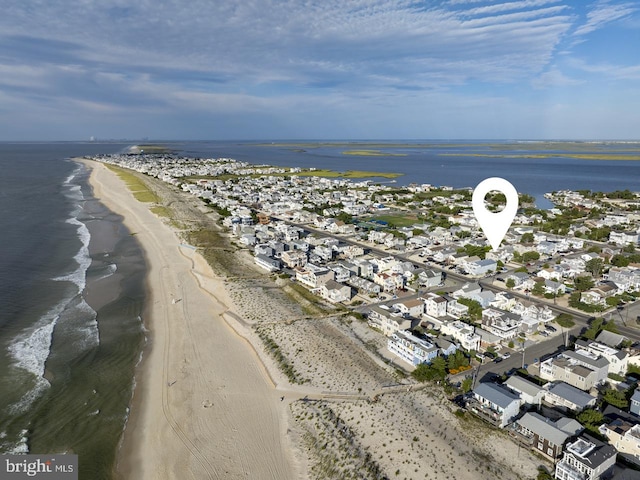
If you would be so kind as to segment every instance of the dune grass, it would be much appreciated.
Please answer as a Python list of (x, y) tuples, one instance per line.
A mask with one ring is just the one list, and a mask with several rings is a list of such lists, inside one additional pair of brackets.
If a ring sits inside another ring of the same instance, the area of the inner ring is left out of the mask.
[(124, 182), (137, 200), (144, 203), (159, 203), (160, 200), (156, 194), (151, 190), (147, 186), (140, 178), (133, 173), (122, 168), (112, 165), (104, 164), (110, 169), (116, 173)]

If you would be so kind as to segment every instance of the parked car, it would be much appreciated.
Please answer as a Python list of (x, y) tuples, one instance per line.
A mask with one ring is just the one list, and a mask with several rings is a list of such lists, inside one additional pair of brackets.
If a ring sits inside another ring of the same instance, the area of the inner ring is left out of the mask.
[(503, 354), (503, 358), (506, 359), (510, 358), (511, 355), (510, 352), (507, 352)]
[(497, 357), (492, 361), (495, 363), (499, 363), (503, 360), (502, 357)]
[(545, 328), (550, 331), (552, 332), (556, 332), (557, 330), (558, 329), (550, 325), (546, 325)]

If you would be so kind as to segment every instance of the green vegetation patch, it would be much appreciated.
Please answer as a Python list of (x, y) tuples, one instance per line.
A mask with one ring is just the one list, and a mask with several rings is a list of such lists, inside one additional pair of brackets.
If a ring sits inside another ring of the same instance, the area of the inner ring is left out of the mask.
[(407, 154), (401, 153), (384, 152), (380, 150), (347, 150), (342, 152), (343, 155), (366, 156), (407, 156)]
[(162, 206), (155, 206), (150, 208), (151, 212), (160, 217), (171, 218), (171, 214), (170, 210), (166, 207)]
[(412, 215), (397, 215), (390, 214), (386, 215), (379, 215), (363, 219), (365, 221), (379, 221), (386, 222), (389, 228), (409, 227), (419, 222), (418, 216)]
[(151, 190), (147, 186), (137, 175), (132, 172), (126, 170), (112, 165), (105, 165), (117, 174), (122, 179), (138, 201), (145, 203), (158, 203), (160, 200), (156, 194)]
[(162, 145), (152, 144), (146, 144), (144, 145), (137, 145), (131, 148), (132, 150), (143, 151), (146, 153), (170, 153), (173, 151), (167, 147)]

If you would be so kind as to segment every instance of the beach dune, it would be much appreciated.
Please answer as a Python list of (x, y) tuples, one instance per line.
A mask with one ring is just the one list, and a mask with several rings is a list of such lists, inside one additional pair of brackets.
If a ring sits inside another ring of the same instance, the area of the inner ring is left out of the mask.
[(117, 478), (156, 479), (293, 479), (302, 477), (288, 434), (287, 410), (254, 350), (224, 321), (223, 314), (229, 304), (223, 283), (193, 249), (181, 245), (175, 233), (149, 210), (148, 206), (137, 201), (120, 178), (102, 164), (85, 160), (91, 171), (90, 180), (95, 196), (111, 210), (123, 216), (125, 225), (138, 239), (144, 251), (148, 270), (147, 277), (148, 295), (144, 317), (145, 326), (149, 331), (149, 342), (136, 376), (136, 385), (130, 419), (126, 428), (115, 473)]

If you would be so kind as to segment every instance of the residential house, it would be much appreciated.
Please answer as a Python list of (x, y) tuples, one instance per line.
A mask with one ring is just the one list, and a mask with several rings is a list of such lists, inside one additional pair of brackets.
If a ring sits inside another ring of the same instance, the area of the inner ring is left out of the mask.
[(520, 287), (530, 278), (530, 274), (523, 272), (516, 272), (509, 274), (505, 279), (506, 281), (513, 280), (515, 288)]
[(588, 391), (592, 388), (605, 382), (608, 372), (609, 362), (603, 357), (594, 354), (585, 350), (580, 350), (576, 351), (567, 351), (559, 354), (546, 360), (540, 364), (540, 377), (547, 380), (554, 381), (560, 380), (584, 391)]
[(635, 421), (633, 422), (623, 418), (617, 417), (610, 422), (604, 424), (599, 427), (599, 432), (607, 438), (609, 444), (614, 447), (621, 455), (625, 459), (640, 466), (640, 424)]
[(465, 305), (460, 303), (454, 299), (448, 299), (447, 306), (447, 314), (455, 318), (459, 318), (464, 316), (468, 314), (469, 307)]
[(273, 272), (281, 270), (281, 261), (263, 254), (259, 254), (254, 257), (255, 264), (268, 271)]
[(438, 318), (443, 317), (447, 314), (447, 299), (440, 295), (432, 293), (427, 293), (423, 299), (424, 304), (426, 309), (426, 314), (432, 317)]
[(438, 355), (438, 348), (433, 344), (427, 341), (417, 337), (408, 331), (395, 331), (388, 340), (388, 349), (403, 360), (413, 366), (416, 366), (422, 363), (429, 363)]
[(609, 242), (619, 245), (626, 245), (630, 244), (637, 245), (640, 240), (640, 236), (638, 232), (618, 231), (611, 231), (609, 237)]
[(386, 336), (391, 336), (397, 331), (410, 329), (412, 326), (412, 320), (405, 318), (397, 311), (393, 312), (377, 306), (372, 306), (367, 316), (368, 322), (370, 326), (379, 330)]
[(448, 356), (454, 354), (458, 350), (458, 346), (454, 343), (442, 337), (437, 338), (431, 338), (431, 342), (438, 347), (440, 354), (444, 356)]
[(640, 270), (638, 269), (622, 268), (612, 267), (606, 276), (607, 280), (614, 282), (620, 291), (625, 291), (640, 290)]
[(613, 348), (618, 348), (623, 342), (628, 340), (627, 336), (622, 335), (606, 330), (602, 330), (596, 338), (596, 342), (604, 344)]
[(608, 373), (612, 373), (624, 376), (626, 375), (628, 366), (628, 356), (625, 351), (619, 350), (598, 342), (590, 340), (579, 340), (576, 341), (576, 349), (584, 350), (590, 352), (595, 355), (603, 357), (609, 362)]
[(497, 336), (503, 339), (511, 339), (516, 337), (517, 335), (521, 320), (519, 316), (511, 313), (491, 308), (488, 308), (482, 311), (482, 324), (484, 329)]
[(381, 286), (370, 281), (360, 277), (356, 276), (352, 276), (345, 282), (349, 285), (357, 289), (361, 293), (367, 295), (377, 295), (381, 290)]
[(494, 300), (490, 304), (490, 306), (500, 310), (508, 311), (512, 311), (516, 304), (517, 300), (515, 296), (510, 293), (506, 292), (498, 292), (495, 296)]
[(610, 297), (619, 293), (618, 288), (614, 282), (602, 282), (601, 284), (587, 291), (581, 293), (580, 300), (585, 303), (595, 305), (606, 305), (606, 298)]
[(637, 416), (640, 416), (640, 389), (636, 389), (631, 397), (630, 401), (629, 412)]
[(465, 269), (467, 273), (473, 276), (480, 276), (488, 274), (490, 272), (495, 272), (497, 269), (497, 261), (490, 259), (482, 259), (469, 263), (465, 264)]
[(329, 301), (333, 303), (348, 302), (351, 298), (351, 287), (338, 282), (334, 280), (329, 280), (319, 288), (319, 293), (322, 298)]
[(555, 478), (559, 480), (597, 480), (609, 478), (611, 476), (616, 460), (617, 450), (612, 446), (604, 443), (588, 435), (584, 434), (573, 442), (568, 444), (565, 450), (564, 455), (561, 461), (557, 463), (555, 471)]
[(464, 298), (471, 298), (472, 296), (479, 295), (482, 291), (482, 289), (478, 283), (467, 283), (459, 289), (452, 293), (452, 295), (455, 299)]
[(335, 275), (335, 281), (343, 283), (348, 281), (352, 274), (352, 272), (348, 269), (342, 265), (336, 264), (338, 265), (330, 265), (329, 268), (334, 271)]
[(280, 256), (283, 263), (289, 268), (303, 267), (306, 266), (308, 257), (306, 252), (299, 250), (293, 250), (289, 251), (283, 251)]
[(523, 404), (530, 405), (540, 406), (543, 398), (546, 392), (544, 388), (524, 378), (517, 375), (511, 375), (504, 383), (509, 389), (518, 394)]
[(406, 316), (416, 317), (420, 317), (424, 311), (425, 305), (423, 301), (419, 298), (415, 299), (412, 299), (400, 301), (393, 304), (392, 307), (398, 310), (402, 314)]
[(301, 283), (312, 289), (320, 287), (330, 280), (334, 280), (335, 275), (333, 271), (327, 268), (318, 266), (310, 263), (303, 269), (296, 269), (296, 280)]
[(584, 429), (577, 421), (564, 417), (555, 422), (535, 412), (529, 412), (514, 423), (514, 431), (532, 448), (553, 460), (557, 459), (562, 455), (564, 446), (570, 438), (581, 433)]
[(381, 286), (383, 291), (392, 291), (404, 288), (405, 277), (398, 273), (377, 272), (373, 274), (373, 282)]
[(510, 423), (519, 413), (520, 401), (519, 397), (502, 386), (492, 383), (480, 383), (473, 391), (473, 397), (467, 404), (468, 409), (482, 418), (499, 427), (503, 428)]
[(432, 270), (424, 270), (418, 273), (418, 282), (421, 287), (430, 288), (438, 286), (442, 281), (442, 273), (438, 271)]
[(480, 349), (481, 336), (475, 333), (475, 327), (460, 321), (454, 321), (452, 322), (444, 322), (441, 327), (441, 332), (452, 337), (459, 342), (460, 346), (468, 351), (472, 350), (477, 351)]
[(550, 385), (543, 399), (549, 405), (563, 409), (567, 409), (577, 413), (587, 408), (595, 406), (597, 397), (588, 394), (564, 382), (561, 381)]

